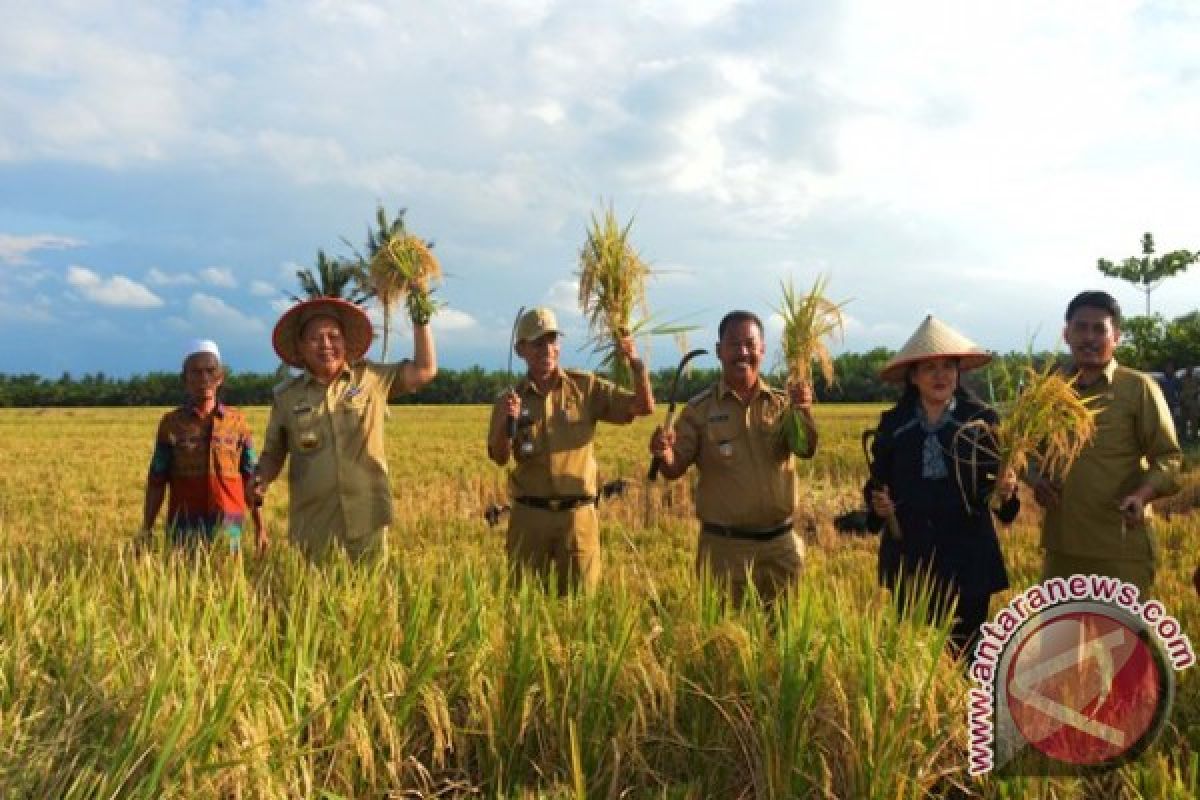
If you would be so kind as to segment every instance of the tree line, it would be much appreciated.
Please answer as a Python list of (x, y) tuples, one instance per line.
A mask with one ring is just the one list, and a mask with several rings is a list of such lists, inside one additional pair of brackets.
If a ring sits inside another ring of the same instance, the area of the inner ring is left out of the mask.
[[(33, 374), (11, 375), (0, 373), (0, 407), (171, 406), (181, 403), (184, 394), (179, 372), (154, 372), (120, 379), (100, 373), (77, 376), (65, 373), (55, 380)], [(878, 379), (878, 371), (894, 353), (883, 347), (863, 353), (845, 353), (835, 358), (836, 384), (828, 387), (819, 380), (815, 391), (820, 402), (879, 402), (895, 400), (898, 390)], [(487, 370), (476, 366), (464, 369), (441, 369), (435, 379), (419, 392), (396, 399), (395, 404), (467, 404), (488, 403), (511, 383), (504, 370)], [(225, 402), (239, 406), (268, 405), (282, 376), (279, 372), (229, 372), (221, 394)], [(1053, 354), (1011, 353), (997, 358), (989, 368), (966, 374), (965, 382), (985, 400), (994, 401), (1002, 394), (1003, 377), (1025, 363), (1041, 364)], [(718, 368), (696, 369), (682, 378), (677, 395), (683, 400), (718, 380)], [(675, 368), (664, 367), (652, 372), (652, 382), (657, 400), (666, 403)], [(1200, 363), (1200, 335), (1196, 336), (1192, 361), (1178, 360), (1179, 365)], [(771, 376), (772, 382), (780, 386), (781, 376)], [(1122, 361), (1131, 363), (1128, 351)]]

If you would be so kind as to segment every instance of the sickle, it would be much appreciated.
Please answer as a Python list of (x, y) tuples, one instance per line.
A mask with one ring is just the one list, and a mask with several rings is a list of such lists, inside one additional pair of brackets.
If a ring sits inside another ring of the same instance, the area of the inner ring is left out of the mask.
[[(679, 363), (673, 377), (669, 394), (669, 409), (664, 425), (664, 430), (670, 431), (673, 427), (677, 401), (677, 392), (680, 378), (688, 363), (698, 356), (708, 354), (706, 349), (696, 349), (685, 354)], [(661, 464), (656, 456), (652, 461), (647, 477), (651, 483), (656, 480)]]
[[(508, 363), (507, 374), (510, 390), (514, 389), (514, 377), (512, 367), (512, 362), (515, 346), (518, 327), (523, 314), (525, 310), (524, 306), (520, 307), (514, 320), (510, 336), (510, 345), (508, 351)], [(507, 434), (510, 441), (515, 439), (517, 430), (517, 417), (510, 415), (507, 418)]]
[[(863, 431), (861, 439), (865, 459), (868, 467), (869, 483), (886, 488), (886, 485), (876, 479), (874, 475), (874, 463), (871, 453), (871, 445), (877, 434), (877, 429), (868, 429)], [(899, 522), (894, 513), (885, 518), (887, 533), (895, 540), (900, 541), (903, 537)]]

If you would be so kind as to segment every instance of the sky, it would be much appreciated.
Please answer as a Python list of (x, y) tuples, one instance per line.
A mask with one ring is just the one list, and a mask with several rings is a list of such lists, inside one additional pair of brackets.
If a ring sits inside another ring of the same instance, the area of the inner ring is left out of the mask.
[[(449, 305), (434, 322), (440, 361), (446, 367), (504, 367), (513, 315), (519, 306), (550, 305), (565, 328), (564, 363), (590, 366), (574, 275), (589, 216), (609, 204), (632, 225), (632, 240), (653, 269), (647, 299), (654, 318), (692, 323), (691, 346), (710, 346), (724, 311), (747, 307), (768, 319), (768, 354), (778, 351), (780, 280), (807, 286), (821, 273), (849, 318), (839, 351), (899, 346), (930, 312), (994, 351), (1057, 346), (1065, 303), (1082, 288), (1106, 288), (1133, 314), (1145, 309), (1141, 292), (1096, 270), (1095, 259), (1138, 255), (1143, 231), (1154, 231), (1160, 250), (1200, 249), (1200, 6), (1187, 0), (1144, 2), (732, 2), (728, 0), (389, 2), (361, 0), (145, 0), (0, 0), (0, 348), (0, 372), (120, 374), (176, 369), (186, 340), (214, 337), (234, 371), (275, 369), (269, 331), (319, 249), (346, 255), (345, 238), (360, 246), (377, 204), (406, 210), (409, 229), (434, 243), (447, 276), (439, 292)], [(1171, 318), (1200, 306), (1199, 268), (1171, 279), (1152, 295), (1153, 309)], [(673, 340), (644, 341), (652, 366), (669, 366), (679, 357)], [(393, 353), (411, 352), (408, 324), (401, 319)]]

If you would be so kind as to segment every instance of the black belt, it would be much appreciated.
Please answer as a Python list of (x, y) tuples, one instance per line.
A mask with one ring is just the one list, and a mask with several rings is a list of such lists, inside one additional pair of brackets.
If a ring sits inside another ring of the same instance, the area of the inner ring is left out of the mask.
[(790, 520), (777, 526), (766, 529), (749, 529), (704, 522), (702, 526), (702, 532), (727, 538), (758, 541), (769, 541), (792, 531), (794, 525)]
[(515, 502), (529, 507), (556, 512), (574, 510), (586, 505), (595, 505), (597, 501), (596, 496), (552, 497), (548, 498), (531, 496), (520, 496), (515, 498)]

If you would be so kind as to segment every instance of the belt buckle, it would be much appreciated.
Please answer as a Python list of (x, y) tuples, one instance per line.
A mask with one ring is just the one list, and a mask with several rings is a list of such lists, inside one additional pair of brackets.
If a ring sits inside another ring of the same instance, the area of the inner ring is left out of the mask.
[(549, 511), (557, 512), (562, 509), (564, 501), (559, 498), (549, 498), (547, 502)]

